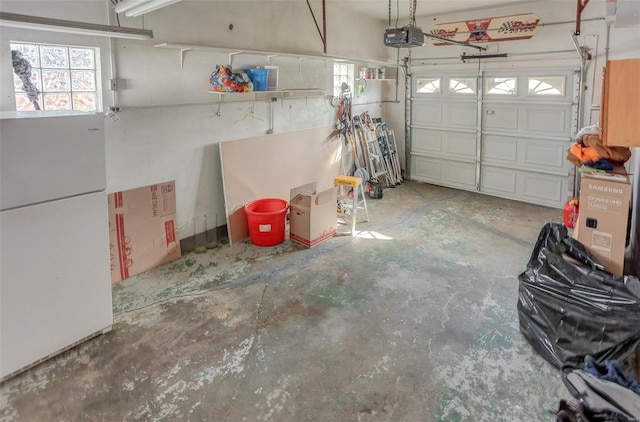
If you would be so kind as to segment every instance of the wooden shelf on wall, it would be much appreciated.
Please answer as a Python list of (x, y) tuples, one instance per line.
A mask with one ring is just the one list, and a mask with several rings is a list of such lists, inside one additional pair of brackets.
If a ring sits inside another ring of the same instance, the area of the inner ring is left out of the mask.
[(233, 92), (227, 92), (209, 91), (210, 94), (218, 96), (218, 101), (252, 101), (278, 99), (296, 98), (317, 97), (324, 97), (326, 93), (322, 90), (313, 88), (314, 89), (296, 89), (272, 91)]
[(292, 53), (271, 51), (242, 49), (237, 49), (226, 47), (171, 43), (160, 43), (153, 46), (157, 48), (176, 50), (180, 52), (180, 64), (183, 68), (185, 53), (189, 51), (206, 51), (222, 53), (229, 55), (229, 64), (231, 64), (231, 60), (234, 55), (243, 54), (253, 54), (266, 56), (268, 60), (272, 57), (288, 57), (301, 60), (306, 59), (331, 60), (334, 61), (348, 61), (358, 63), (366, 63), (386, 66), (389, 67), (401, 67), (401, 65), (383, 61), (335, 55), (319, 55)]

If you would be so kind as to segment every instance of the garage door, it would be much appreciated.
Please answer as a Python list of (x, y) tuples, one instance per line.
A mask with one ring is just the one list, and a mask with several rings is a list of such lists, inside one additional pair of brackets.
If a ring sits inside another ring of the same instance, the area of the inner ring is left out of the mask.
[(578, 74), (572, 70), (554, 70), (483, 72), (464, 72), (429, 74), (414, 74), (411, 79), (410, 148), (410, 178), (414, 180), (554, 207), (562, 207), (569, 191), (569, 172), (572, 166), (565, 158), (577, 126)]

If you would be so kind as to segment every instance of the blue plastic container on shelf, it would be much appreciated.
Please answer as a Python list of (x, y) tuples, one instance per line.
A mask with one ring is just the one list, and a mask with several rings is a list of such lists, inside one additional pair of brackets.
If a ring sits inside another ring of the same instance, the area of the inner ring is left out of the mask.
[(254, 91), (267, 91), (267, 86), (268, 70), (266, 69), (250, 68), (252, 69), (245, 69), (243, 70), (249, 77), (253, 84)]

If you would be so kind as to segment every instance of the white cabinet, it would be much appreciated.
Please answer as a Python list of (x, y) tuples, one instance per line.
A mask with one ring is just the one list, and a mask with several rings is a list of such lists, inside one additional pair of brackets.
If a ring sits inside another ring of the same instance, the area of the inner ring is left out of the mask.
[(640, 94), (640, 58), (608, 61), (603, 76), (600, 122), (601, 136), (604, 144), (609, 146), (640, 147), (640, 118)]

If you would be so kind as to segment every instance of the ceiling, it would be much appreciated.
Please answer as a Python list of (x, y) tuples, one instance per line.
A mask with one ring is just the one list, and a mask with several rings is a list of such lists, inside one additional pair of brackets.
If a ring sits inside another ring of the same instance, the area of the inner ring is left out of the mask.
[[(534, 3), (545, 3), (545, 7), (553, 7), (553, 3), (561, 0), (391, 0), (391, 26), (403, 26), (409, 23), (410, 4), (416, 1), (416, 17), (430, 17), (459, 12), (475, 12), (505, 6), (514, 6)], [(607, 9), (606, 13), (610, 16), (615, 16), (615, 27), (626, 27), (640, 25), (640, 0), (606, 0)], [(388, 22), (389, 18), (389, 0), (326, 0), (329, 6), (332, 2), (339, 2), (341, 7), (347, 8), (356, 15), (364, 15)], [(605, 0), (592, 0), (586, 7), (593, 9), (597, 1), (603, 2)], [(563, 1), (571, 1), (577, 9), (577, 0), (562, 0)]]
[[(527, 3), (531, 3), (531, 0), (450, 0), (446, 1), (438, 0), (417, 0), (416, 17), (440, 15), (464, 11), (477, 11), (504, 6), (509, 6)], [(376, 18), (381, 20), (388, 21), (389, 17), (389, 0), (334, 0), (340, 2), (341, 6), (353, 11), (356, 15), (360, 14)], [(397, 17), (398, 25), (402, 26), (409, 23), (409, 14), (411, 1), (407, 0), (391, 0), (391, 22), (394, 27)], [(333, 0), (328, 0), (328, 5)]]

